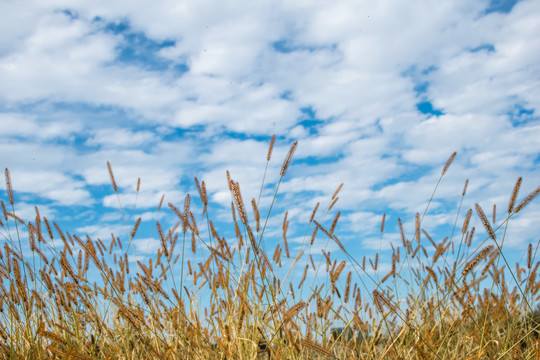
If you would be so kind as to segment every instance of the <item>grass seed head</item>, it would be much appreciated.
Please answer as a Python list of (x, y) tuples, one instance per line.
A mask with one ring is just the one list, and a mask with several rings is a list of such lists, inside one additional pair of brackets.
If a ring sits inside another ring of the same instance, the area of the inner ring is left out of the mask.
[(6, 168), (5, 171), (6, 189), (8, 196), (9, 201), (11, 205), (14, 205), (14, 198), (13, 194), (12, 185), (8, 168)]
[(271, 157), (274, 144), (275, 140), (275, 135), (273, 135), (271, 139), (267, 155), (267, 162), (269, 162)]
[(109, 173), (113, 187), (115, 193), (118, 193), (118, 189), (117, 186), (112, 169), (111, 165), (109, 161), (107, 161), (107, 165)]
[(531, 201), (540, 193), (540, 187), (538, 187), (532, 192), (515, 208), (514, 213), (518, 213), (520, 211)]
[(475, 204), (476, 209), (477, 213), (481, 220), (483, 225), (490, 237), (494, 240), (496, 240), (495, 234), (485, 214), (479, 204)]
[(280, 171), (281, 177), (284, 177), (287, 170), (290, 164), (293, 155), (298, 143), (298, 141), (295, 141), (292, 145), (288, 153), (282, 166), (281, 173)]
[(441, 176), (445, 174), (453, 161), (457, 154), (457, 152), (454, 152), (447, 161), (442, 171)]

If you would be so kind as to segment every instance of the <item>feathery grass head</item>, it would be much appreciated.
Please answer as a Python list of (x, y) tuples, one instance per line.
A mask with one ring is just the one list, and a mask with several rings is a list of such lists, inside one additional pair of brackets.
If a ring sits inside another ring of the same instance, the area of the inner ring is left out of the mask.
[(540, 186), (539, 186), (532, 192), (519, 204), (518, 204), (514, 210), (514, 213), (518, 213), (520, 211), (530, 202), (540, 193)]
[(6, 189), (8, 195), (8, 199), (11, 205), (15, 204), (14, 203), (14, 198), (13, 193), (11, 180), (9, 172), (9, 171), (6, 167), (5, 171)]
[(267, 161), (270, 161), (272, 153), (275, 140), (275, 135), (273, 135), (271, 139), (267, 155)]
[(462, 275), (465, 276), (481, 261), (486, 258), (487, 255), (492, 251), (494, 246), (490, 245), (486, 247), (481, 251), (470, 261), (466, 264), (462, 272)]
[(509, 203), (508, 208), (508, 213), (510, 214), (512, 213), (519, 189), (521, 185), (522, 179), (522, 177), (519, 177), (517, 180), (512, 192)]
[(295, 141), (292, 145), (285, 159), (280, 173), (281, 177), (284, 177), (287, 170), (290, 164), (293, 155), (298, 143), (298, 141)]
[(107, 161), (107, 165), (110, 177), (113, 187), (115, 193), (119, 192), (118, 191), (117, 185), (115, 180), (111, 165), (109, 161)]
[(480, 205), (479, 204), (475, 204), (475, 206), (477, 213), (481, 220), (483, 225), (490, 237), (494, 240), (496, 240), (495, 232), (493, 230), (487, 218)]
[(443, 168), (441, 175), (444, 175), (447, 171), (451, 164), (455, 158), (457, 154), (457, 152), (454, 152), (447, 161)]

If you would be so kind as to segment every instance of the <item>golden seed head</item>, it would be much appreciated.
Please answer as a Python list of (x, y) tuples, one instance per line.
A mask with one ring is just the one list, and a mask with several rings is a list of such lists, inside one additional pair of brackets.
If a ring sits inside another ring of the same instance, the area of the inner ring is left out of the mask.
[(470, 220), (472, 213), (472, 209), (469, 209), (466, 215), (462, 229), (462, 234), (465, 234), (467, 231)]
[(112, 169), (111, 165), (109, 161), (107, 161), (107, 165), (109, 173), (113, 187), (113, 188), (116, 194), (118, 191), (117, 186)]
[(470, 262), (466, 264), (462, 272), (462, 275), (465, 276), (482, 260), (484, 259), (493, 248), (494, 246), (492, 245), (488, 245), (490, 246), (485, 247), (482, 251), (475, 256)]
[(447, 171), (449, 167), (453, 161), (457, 154), (457, 152), (454, 152), (447, 161), (442, 171), (442, 172), (441, 176), (445, 174)]
[(169, 201), (168, 205), (175, 214), (181, 219), (183, 219), (183, 215), (179, 209), (171, 203)]
[(254, 198), (252, 200), (252, 205), (256, 222), (256, 232), (259, 232), (260, 228), (260, 215), (258, 209), (257, 204)]
[(280, 173), (282, 178), (285, 174), (289, 166), (293, 155), (298, 143), (298, 141), (295, 141), (292, 145), (282, 166), (281, 173)]
[(164, 200), (165, 194), (163, 194), (160, 200), (158, 207), (158, 212), (161, 208)]
[(463, 189), (462, 194), (462, 196), (465, 196), (469, 180), (470, 179), (466, 179)]
[(330, 229), (329, 232), (331, 234), (333, 234), (334, 231), (336, 226), (341, 213), (339, 210), (335, 217), (332, 224)]
[(12, 206), (14, 203), (14, 198), (12, 189), (12, 185), (8, 168), (5, 169), (6, 188), (8, 196), (9, 201)]
[(341, 183), (338, 187), (334, 193), (331, 198), (332, 200), (335, 199), (335, 198), (343, 186), (343, 183)]
[(136, 222), (131, 233), (131, 238), (134, 238), (139, 226), (141, 221), (141, 217), (139, 217)]
[(315, 227), (314, 231), (313, 231), (310, 243), (311, 247), (314, 243), (314, 241), (316, 237), (317, 232), (319, 228), (320, 227)]
[(531, 201), (540, 193), (540, 187), (537, 187), (534, 191), (527, 196), (519, 205), (515, 208), (514, 213), (518, 213), (521, 210)]
[(417, 240), (417, 243), (420, 244), (420, 216), (418, 212), (416, 213), (415, 222), (415, 236)]
[(485, 228), (489, 235), (492, 239), (496, 240), (495, 234), (485, 214), (479, 204), (475, 204), (476, 210)]
[(528, 248), (527, 265), (528, 268), (530, 269), (532, 266), (532, 245), (533, 244), (529, 243)]
[(248, 222), (247, 215), (244, 204), (242, 198), (239, 185), (236, 181), (233, 186), (233, 191), (234, 197), (238, 210), (239, 211), (241, 220), (244, 225), (247, 225)]
[(2, 209), (4, 218), (7, 222), (8, 218), (8, 214), (7, 216), (8, 213), (6, 209), (5, 205), (3, 201), (0, 201), (0, 202)]
[(190, 195), (189, 192), (186, 196), (184, 206), (184, 216), (187, 216), (188, 212), (189, 214), (190, 204)]
[(233, 191), (232, 180), (230, 176), (230, 174), (229, 170), (226, 170), (227, 182), (228, 186), (230, 191)]
[(508, 208), (508, 212), (509, 214), (512, 213), (514, 207), (518, 192), (522, 182), (522, 177), (519, 177), (517, 180), (515, 185), (513, 189), (509, 204)]
[(275, 140), (275, 135), (273, 135), (271, 139), (267, 155), (267, 161), (270, 161), (271, 156)]
[(309, 222), (311, 223), (313, 220), (315, 215), (320, 203), (318, 201), (317, 203), (311, 214)]

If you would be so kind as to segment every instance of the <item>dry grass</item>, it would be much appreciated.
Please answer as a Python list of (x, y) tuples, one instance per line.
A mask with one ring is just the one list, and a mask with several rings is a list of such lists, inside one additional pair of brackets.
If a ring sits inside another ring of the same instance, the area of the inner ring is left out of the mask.
[[(322, 215), (317, 213), (318, 203), (307, 222), (306, 236), (298, 254), (292, 254), (287, 238), (288, 221), (286, 213), (282, 226), (283, 238), (270, 259), (266, 252), (264, 235), (273, 204), (268, 205), (266, 218), (259, 214), (266, 207), (252, 198), (252, 217), (248, 213), (238, 183), (227, 173), (232, 202), (232, 222), (236, 235), (233, 241), (220, 236), (210, 217), (205, 183), (195, 179), (206, 221), (204, 228), (197, 225), (190, 206), (192, 198), (187, 194), (182, 211), (170, 202), (169, 207), (179, 220), (169, 230), (156, 223), (160, 246), (155, 256), (138, 260), (132, 244), (140, 224), (140, 217), (128, 227), (126, 242), (113, 234), (110, 242), (63, 232), (58, 224), (41, 217), (36, 207), (36, 218), (26, 223), (16, 215), (11, 178), (5, 169), (9, 209), (2, 200), (1, 232), (4, 244), (0, 256), (0, 359), (147, 359), (420, 359), (540, 359), (540, 311), (533, 311), (539, 297), (540, 283), (537, 279), (536, 245), (528, 245), (527, 264), (510, 267), (503, 254), (504, 234), (510, 219), (538, 194), (538, 189), (516, 205), (521, 177), (511, 194), (507, 217), (499, 224), (491, 224), (479, 204), (475, 210), (490, 237), (472, 242), (475, 228), (468, 229), (473, 209), (468, 209), (458, 239), (449, 238), (435, 243), (422, 226), (423, 214), (416, 214), (412, 240), (407, 239), (400, 219), (401, 245), (393, 249), (390, 271), (378, 282), (366, 265), (366, 258), (349, 253), (335, 233), (340, 211), (328, 222), (326, 217), (338, 199), (339, 185)], [(324, 252), (318, 264), (309, 250), (315, 242), (336, 242), (348, 262)], [(283, 163), (274, 199), (296, 148), (295, 141)], [(331, 336), (333, 328), (345, 324), (348, 336)], [(119, 194), (111, 164), (107, 163), (113, 190)], [(21, 241), (23, 231), (28, 234), (29, 249), (24, 251)], [(367, 258), (373, 270), (378, 268), (379, 257)], [(443, 167), (441, 179), (455, 158), (455, 152)], [(266, 157), (269, 165), (274, 141), (273, 137)], [(381, 236), (386, 215), (382, 215)]]

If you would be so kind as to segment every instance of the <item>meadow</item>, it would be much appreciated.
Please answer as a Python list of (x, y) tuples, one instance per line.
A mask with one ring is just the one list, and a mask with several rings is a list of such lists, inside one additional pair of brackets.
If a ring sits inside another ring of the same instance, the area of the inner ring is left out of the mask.
[[(305, 241), (300, 247), (289, 244), (287, 238), (289, 222), (285, 213), (281, 231), (282, 239), (271, 252), (266, 252), (265, 235), (274, 203), (260, 204), (255, 198), (244, 201), (239, 183), (226, 173), (231, 199), (231, 223), (236, 237), (225, 239), (212, 220), (205, 182), (195, 178), (198, 194), (197, 198), (186, 195), (184, 204), (160, 203), (158, 209), (176, 215), (177, 223), (169, 228), (154, 224), (161, 245), (154, 256), (138, 256), (133, 245), (142, 219), (125, 217), (126, 234), (114, 234), (107, 240), (65, 232), (56, 221), (41, 216), (37, 207), (33, 221), (24, 221), (18, 215), (13, 183), (6, 168), (6, 194), (1, 203), (0, 232), (3, 245), (0, 251), (0, 359), (7, 359), (430, 359), (540, 359), (540, 312), (537, 308), (540, 285), (538, 278), (537, 244), (528, 244), (525, 263), (510, 264), (505, 256), (504, 245), (507, 225), (540, 193), (540, 187), (523, 198), (519, 193), (521, 177), (509, 195), (505, 218), (498, 223), (489, 218), (478, 203), (471, 209), (456, 209), (457, 214), (464, 214), (450, 236), (435, 242), (423, 226), (423, 216), (417, 212), (415, 226), (409, 237), (400, 220), (401, 244), (392, 247), (391, 268), (379, 280), (371, 276), (381, 261), (378, 254), (372, 258), (349, 252), (335, 231), (340, 215), (335, 208), (341, 185), (325, 205), (318, 203), (306, 223)], [(323, 251), (316, 259), (310, 250), (316, 241), (336, 244), (340, 254)], [(285, 177), (297, 145), (295, 141), (283, 163), (273, 199), (277, 198), (281, 181)], [(113, 192), (119, 194), (112, 165), (107, 163)], [(440, 183), (455, 157), (455, 152), (441, 168)], [(192, 201), (200, 202), (203, 214), (192, 214)], [(476, 229), (468, 224), (476, 215), (484, 228)], [(272, 158), (273, 137), (267, 155), (267, 166)], [(385, 218), (382, 214), (380, 232), (384, 232)], [(466, 182), (460, 197), (466, 197)], [(484, 238), (476, 238), (480, 232), (488, 235)]]

